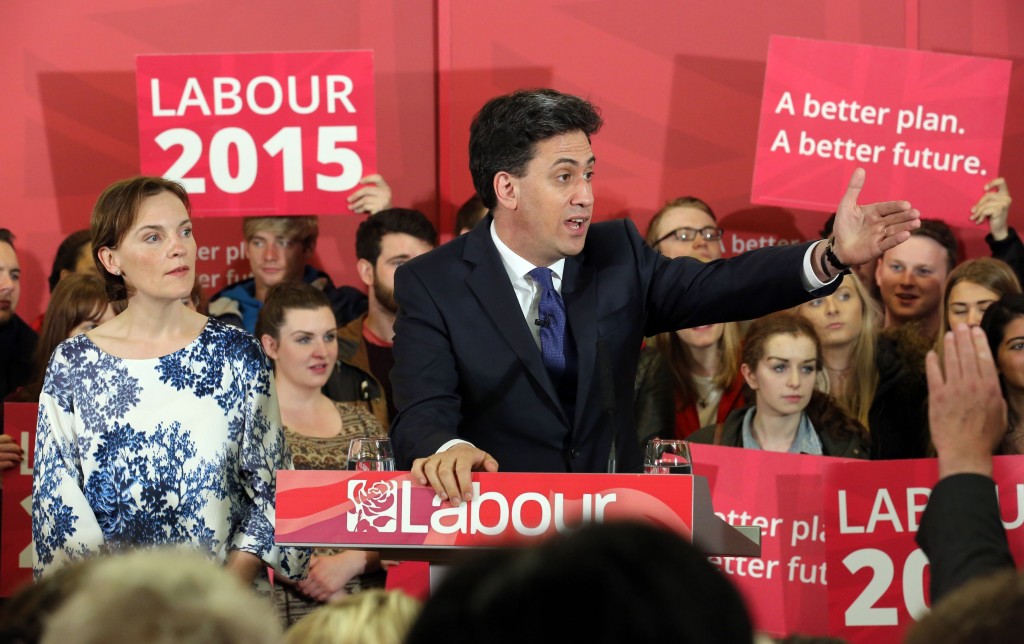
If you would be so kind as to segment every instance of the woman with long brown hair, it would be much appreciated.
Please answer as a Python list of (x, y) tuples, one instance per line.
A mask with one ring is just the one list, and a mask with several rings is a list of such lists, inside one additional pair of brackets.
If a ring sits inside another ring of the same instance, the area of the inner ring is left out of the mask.
[(860, 423), (843, 413), (831, 397), (815, 389), (817, 375), (822, 366), (822, 348), (812, 323), (800, 316), (787, 312), (762, 318), (752, 323), (745, 338), (742, 354), (741, 371), (748, 387), (753, 393), (753, 406), (730, 413), (725, 422), (707, 426), (689, 437), (691, 441), (772, 451), (867, 459), (867, 433)]

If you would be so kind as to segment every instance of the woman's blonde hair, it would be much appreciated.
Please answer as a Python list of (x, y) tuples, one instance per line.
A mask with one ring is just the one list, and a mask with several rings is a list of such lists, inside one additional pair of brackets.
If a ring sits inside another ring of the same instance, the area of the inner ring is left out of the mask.
[[(869, 414), (877, 387), (879, 378), (876, 357), (877, 339), (881, 317), (881, 309), (877, 301), (868, 294), (860, 279), (848, 273), (840, 286), (848, 286), (852, 287), (861, 304), (861, 330), (851, 350), (851, 361), (852, 373), (851, 386), (844, 392), (832, 392), (828, 386), (825, 392), (830, 393), (845, 413), (857, 420), (870, 431)], [(803, 305), (796, 307), (795, 312), (802, 314)], [(822, 372), (827, 383), (827, 372)]]
[[(689, 346), (679, 337), (678, 332), (669, 332), (656, 335), (656, 346), (666, 359), (673, 377), (673, 385), (679, 409), (684, 409), (698, 400), (699, 394), (693, 374), (696, 363)], [(712, 380), (715, 387), (724, 390), (729, 388), (739, 375), (740, 363), (740, 348), (742, 336), (738, 322), (724, 323), (723, 334), (716, 344), (719, 355), (719, 367)]]
[(337, 602), (320, 607), (294, 624), (285, 634), (285, 644), (401, 644), (420, 610), (420, 603), (402, 592), (373, 589), (347, 597)]

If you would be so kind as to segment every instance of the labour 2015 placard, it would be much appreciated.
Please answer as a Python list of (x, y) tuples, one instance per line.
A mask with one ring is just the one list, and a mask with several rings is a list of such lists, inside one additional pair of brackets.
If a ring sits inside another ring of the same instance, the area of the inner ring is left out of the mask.
[(347, 213), (345, 198), (363, 176), (376, 172), (376, 142), (374, 108), (373, 56), (371, 51), (169, 55), (138, 55), (137, 78), (141, 173), (179, 180), (191, 195), (195, 216), (317, 215)]

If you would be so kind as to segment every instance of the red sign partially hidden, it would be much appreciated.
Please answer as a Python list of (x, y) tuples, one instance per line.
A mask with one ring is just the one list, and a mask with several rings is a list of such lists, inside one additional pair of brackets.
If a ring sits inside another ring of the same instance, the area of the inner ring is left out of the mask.
[(138, 55), (137, 78), (141, 173), (179, 180), (191, 196), (195, 216), (305, 215), (347, 213), (346, 196), (363, 176), (377, 172), (372, 51), (178, 55)]
[(634, 519), (656, 524), (690, 537), (696, 520), (693, 515), (701, 504), (694, 502), (694, 477), (679, 475), (583, 475), (577, 474), (473, 473), (474, 499), (457, 507), (440, 500), (429, 487), (417, 485), (407, 472), (377, 473), (334, 471), (283, 471), (278, 471), (276, 542), (291, 545), (319, 545), (403, 547), (412, 548), (490, 547), (517, 544), (574, 528), (584, 523)]
[(761, 558), (733, 557), (712, 557), (711, 561), (737, 586), (746, 599), (757, 630), (776, 636), (798, 633), (807, 635), (828, 633), (824, 526), (821, 488), (823, 464), (845, 460), (815, 456), (777, 453), (731, 447), (691, 444), (695, 473), (708, 477), (715, 512), (730, 524), (761, 526)]
[(4, 433), (12, 437), (22, 448), (25, 457), (19, 467), (5, 471), (2, 478), (2, 492), (3, 496), (0, 541), (0, 596), (8, 597), (22, 585), (31, 581), (33, 549), (31, 523), (32, 481), (36, 425), (39, 405), (31, 403), (4, 403)]
[(751, 199), (756, 203), (832, 212), (854, 168), (864, 167), (868, 175), (860, 203), (907, 198), (927, 218), (941, 218), (954, 225), (965, 225), (970, 207), (982, 196), (984, 184), (998, 176), (1011, 67), (1011, 61), (777, 36), (770, 38)]
[[(828, 610), (831, 634), (851, 642), (893, 643), (902, 641), (907, 628), (930, 609), (928, 561), (915, 542), (918, 526), (932, 488), (938, 478), (936, 460), (905, 460), (847, 464), (829, 464), (824, 468), (828, 579)], [(1024, 461), (1021, 456), (995, 457), (994, 473), (1004, 524), (1016, 562), (1024, 561)]]

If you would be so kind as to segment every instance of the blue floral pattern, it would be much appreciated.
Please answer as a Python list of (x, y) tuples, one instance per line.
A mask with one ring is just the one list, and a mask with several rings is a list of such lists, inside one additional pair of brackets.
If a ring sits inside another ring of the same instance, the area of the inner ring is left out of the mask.
[(302, 578), (308, 565), (308, 551), (274, 545), (275, 470), (291, 467), (272, 387), (270, 365), (255, 337), (211, 319), (197, 339), (181, 350), (157, 359), (123, 360), (103, 352), (83, 334), (59, 344), (50, 361), (40, 399), (34, 469), (33, 509), (34, 569), (36, 577), (76, 559), (130, 545), (190, 543), (224, 562), (232, 549), (252, 552), (288, 578)]

